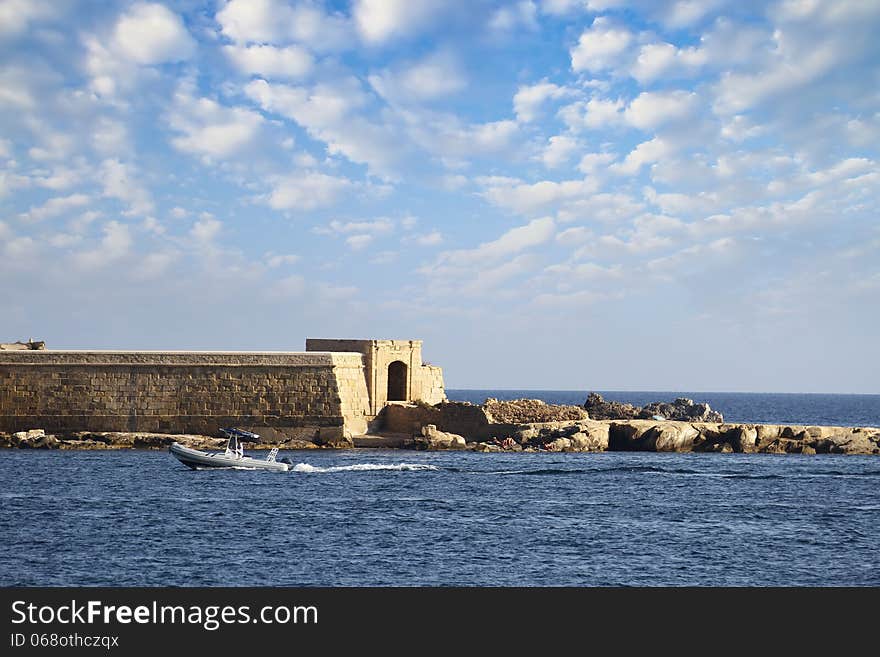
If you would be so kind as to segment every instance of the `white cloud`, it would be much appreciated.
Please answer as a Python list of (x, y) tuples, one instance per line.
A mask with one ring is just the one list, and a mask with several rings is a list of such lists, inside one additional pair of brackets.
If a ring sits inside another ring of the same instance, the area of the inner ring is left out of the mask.
[(411, 99), (420, 100), (431, 100), (455, 94), (465, 88), (467, 80), (460, 67), (458, 60), (448, 51), (442, 51), (428, 56), (420, 61), (408, 65), (396, 71), (385, 70), (368, 78), (371, 85), (380, 95), (392, 102), (405, 103)]
[(279, 210), (295, 210), (306, 211), (335, 204), (341, 195), (352, 188), (352, 183), (346, 178), (332, 176), (316, 172), (296, 173), (289, 176), (276, 179), (273, 185), (273, 189), (268, 198), (269, 207)]
[(30, 114), (26, 117), (31, 125), (36, 121), (36, 113), (32, 111), (37, 107), (44, 108), (48, 93), (57, 84), (57, 76), (41, 67), (37, 61), (33, 61), (30, 65), (14, 64), (10, 62), (0, 66), (0, 107), (7, 107), (11, 112), (32, 110)]
[(634, 40), (633, 34), (624, 27), (618, 26), (608, 17), (601, 16), (595, 18), (591, 26), (582, 33), (577, 44), (570, 50), (572, 70), (576, 72), (584, 71), (597, 72), (615, 68), (625, 60), (630, 46)]
[(204, 244), (212, 242), (219, 234), (222, 228), (222, 223), (211, 215), (206, 213), (193, 225), (189, 232), (190, 237), (197, 243)]
[(197, 98), (190, 95), (190, 91), (185, 84), (174, 94), (174, 103), (167, 116), (169, 127), (182, 135), (171, 139), (172, 143), (178, 150), (211, 159), (226, 158), (235, 154), (250, 145), (258, 137), (263, 121), (261, 115), (253, 111), (238, 107), (226, 107), (209, 98)]
[(306, 129), (312, 137), (325, 142), (329, 153), (343, 155), (354, 162), (366, 164), (374, 173), (389, 176), (395, 174), (397, 166), (405, 151), (400, 138), (387, 126), (375, 123), (353, 112), (367, 102), (359, 81), (353, 78), (347, 78), (322, 83), (310, 88), (298, 87), (276, 83), (270, 84), (264, 80), (256, 80), (248, 84), (245, 89), (246, 94), (266, 111), (284, 116), (295, 121)]
[(643, 92), (629, 104), (625, 112), (625, 118), (632, 125), (642, 130), (653, 130), (672, 123), (679, 123), (690, 120), (697, 112), (699, 100), (697, 93), (681, 90), (658, 92)]
[(325, 226), (316, 227), (313, 231), (318, 234), (332, 234), (339, 235), (355, 233), (367, 233), (371, 234), (384, 233), (392, 231), (394, 227), (394, 222), (388, 218), (383, 217), (372, 221), (358, 221), (344, 222), (337, 220), (332, 220)]
[(513, 107), (518, 120), (522, 122), (530, 122), (536, 120), (540, 115), (541, 110), (546, 101), (560, 99), (572, 95), (574, 90), (545, 81), (536, 84), (520, 86), (513, 98)]
[(215, 17), (225, 35), (235, 41), (243, 43), (258, 42), (276, 42), (288, 37), (287, 31), (289, 24), (292, 20), (292, 10), (286, 3), (273, 0), (230, 0), (217, 13)]
[(562, 244), (580, 244), (587, 241), (593, 237), (593, 232), (584, 226), (575, 226), (559, 232), (556, 236), (556, 241)]
[(296, 42), (304, 44), (318, 53), (351, 47), (352, 31), (348, 20), (339, 13), (327, 14), (319, 4), (305, 0), (292, 6), (283, 0), (229, 0), (215, 16), (223, 34), (238, 44), (288, 44)]
[(497, 206), (526, 215), (544, 212), (556, 205), (588, 197), (597, 190), (596, 183), (592, 181), (578, 180), (552, 181), (546, 180), (535, 183), (515, 184), (489, 184), (482, 193), (485, 198)]
[(660, 16), (662, 23), (670, 28), (683, 28), (688, 27), (700, 21), (723, 4), (726, 0), (679, 0), (673, 3), (672, 8), (664, 8)]
[(601, 173), (609, 165), (616, 159), (616, 155), (609, 153), (587, 153), (581, 158), (578, 169), (585, 174), (589, 175)]
[(8, 38), (22, 33), (33, 23), (45, 18), (50, 18), (54, 16), (57, 10), (51, 3), (40, 0), (1, 0), (0, 5), (0, 38)]
[(510, 149), (519, 131), (519, 126), (516, 121), (508, 120), (495, 121), (484, 123), (463, 123), (459, 117), (455, 114), (406, 111), (400, 111), (399, 115), (406, 123), (406, 129), (409, 136), (417, 145), (440, 159), (445, 166), (452, 168), (467, 166), (466, 158), (499, 154)]
[(443, 241), (443, 235), (437, 230), (422, 235), (416, 236), (415, 241), (418, 244), (422, 246), (435, 246), (441, 244)]
[(110, 221), (103, 226), (104, 235), (98, 247), (94, 249), (74, 254), (74, 265), (82, 269), (94, 269), (108, 265), (128, 254), (133, 242), (128, 226), (115, 221)]
[(163, 5), (151, 3), (137, 3), (121, 16), (115, 27), (113, 38), (113, 51), (140, 65), (152, 65), (189, 59), (195, 51), (196, 44), (186, 29), (180, 17)]
[(557, 135), (550, 138), (542, 153), (541, 158), (545, 166), (550, 169), (557, 168), (568, 162), (581, 147), (577, 139), (564, 135)]
[(488, 24), (490, 30), (497, 33), (504, 33), (513, 31), (518, 28), (533, 30), (538, 29), (537, 14), (537, 8), (533, 0), (521, 0), (513, 4), (506, 4), (497, 9), (490, 17)]
[(131, 272), (134, 279), (142, 281), (147, 280), (159, 279), (163, 277), (173, 263), (179, 258), (180, 254), (175, 251), (163, 251), (149, 253), (139, 256)]
[(346, 238), (346, 244), (353, 250), (360, 250), (366, 248), (373, 240), (375, 236), (367, 234), (361, 234), (357, 235), (351, 235)]
[(593, 130), (609, 128), (623, 123), (625, 103), (622, 99), (613, 100), (599, 97), (595, 97), (587, 101), (579, 101), (563, 107), (558, 114), (570, 130), (577, 131), (585, 129)]
[(669, 142), (658, 137), (652, 139), (638, 144), (627, 156), (623, 162), (611, 165), (610, 170), (623, 174), (633, 174), (638, 173), (642, 166), (655, 162), (671, 153), (674, 150)]
[(442, 233), (436, 229), (427, 233), (414, 235), (405, 236), (402, 240), (403, 243), (408, 244), (412, 243), (421, 246), (436, 246), (442, 243), (444, 240)]
[(135, 166), (129, 163), (122, 162), (118, 159), (107, 159), (102, 162), (100, 169), (99, 178), (103, 185), (103, 193), (105, 197), (118, 199), (128, 204), (130, 209), (124, 214), (130, 215), (135, 214), (149, 214), (153, 209), (153, 203), (149, 193), (136, 180), (137, 171)]
[(271, 288), (271, 296), (293, 297), (302, 295), (307, 289), (305, 278), (300, 275), (291, 275), (278, 280)]
[(393, 251), (382, 251), (375, 254), (369, 261), (370, 264), (377, 265), (383, 265), (392, 263), (397, 257), (397, 252)]
[(544, 271), (550, 274), (561, 275), (566, 279), (591, 280), (604, 280), (616, 278), (620, 278), (622, 274), (622, 269), (621, 265), (605, 266), (592, 262), (587, 262), (583, 263), (566, 263), (548, 266)]
[(494, 262), (502, 258), (508, 257), (544, 243), (552, 239), (555, 231), (555, 223), (551, 217), (544, 217), (535, 219), (524, 225), (509, 230), (495, 240), (483, 243), (473, 249), (446, 251), (440, 254), (436, 266), (443, 267), (456, 267)]
[(314, 60), (310, 53), (300, 46), (292, 45), (281, 48), (268, 45), (254, 45), (248, 46), (230, 45), (223, 48), (225, 54), (237, 69), (243, 73), (251, 75), (258, 75), (271, 79), (297, 79), (305, 77), (311, 72), (314, 66)]
[(89, 203), (91, 199), (87, 194), (77, 193), (63, 197), (57, 197), (49, 199), (43, 205), (30, 208), (27, 212), (20, 214), (19, 218), (25, 221), (31, 222), (42, 221), (68, 212), (72, 210), (83, 206)]
[(439, 0), (355, 0), (352, 11), (356, 26), (363, 40), (369, 44), (378, 45), (386, 42), (393, 38), (411, 38), (429, 24), (431, 20), (443, 9), (446, 3)]
[(266, 263), (267, 267), (272, 268), (276, 268), (285, 265), (290, 265), (295, 264), (301, 260), (300, 256), (293, 254), (275, 255), (277, 254), (267, 254)]
[(541, 12), (549, 15), (558, 16), (564, 16), (579, 10), (585, 9), (588, 4), (586, 0), (542, 0), (540, 6)]
[(129, 150), (130, 144), (128, 130), (124, 122), (103, 116), (97, 119), (91, 137), (93, 146), (98, 153), (104, 156), (118, 156)]
[(28, 236), (18, 236), (6, 240), (0, 244), (0, 252), (3, 256), (2, 260), (3, 264), (11, 263), (19, 265), (33, 266), (33, 260), (38, 254), (40, 247), (36, 240)]
[(642, 84), (646, 84), (661, 78), (666, 79), (688, 77), (695, 75), (708, 60), (708, 54), (706, 50), (692, 47), (686, 48), (678, 48), (671, 43), (658, 43), (646, 44), (642, 46), (631, 71), (632, 76)]

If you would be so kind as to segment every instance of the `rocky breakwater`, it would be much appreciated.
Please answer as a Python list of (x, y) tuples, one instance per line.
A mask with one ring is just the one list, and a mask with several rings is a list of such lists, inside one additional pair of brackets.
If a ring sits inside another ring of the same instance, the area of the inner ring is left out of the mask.
[(880, 428), (725, 423), (720, 413), (703, 404), (680, 398), (670, 403), (656, 402), (641, 408), (604, 400), (598, 395), (591, 395), (584, 408), (546, 404), (539, 400), (501, 401), (489, 398), (482, 406), (458, 401), (435, 405), (389, 406), (385, 419), (386, 429), (409, 437), (404, 445), (424, 449), (467, 449), (484, 452), (511, 451), (554, 451), (558, 452), (625, 451), (802, 454), (834, 453), (839, 454), (880, 454)]
[(696, 403), (692, 400), (687, 398), (678, 398), (670, 403), (658, 401), (639, 407), (626, 403), (607, 401), (598, 393), (590, 393), (584, 405), (585, 410), (591, 418), (599, 420), (650, 419), (701, 422), (723, 422), (723, 417), (721, 413), (711, 409), (707, 403)]

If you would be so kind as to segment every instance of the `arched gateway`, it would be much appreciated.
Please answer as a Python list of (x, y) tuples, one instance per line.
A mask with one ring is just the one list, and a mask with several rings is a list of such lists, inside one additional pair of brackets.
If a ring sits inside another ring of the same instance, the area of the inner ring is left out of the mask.
[(389, 364), (388, 368), (387, 401), (407, 401), (407, 365), (401, 361), (394, 361)]

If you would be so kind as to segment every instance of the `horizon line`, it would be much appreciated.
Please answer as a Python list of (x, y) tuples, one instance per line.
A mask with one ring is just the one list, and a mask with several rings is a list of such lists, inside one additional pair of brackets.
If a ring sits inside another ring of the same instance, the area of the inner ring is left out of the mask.
[(770, 394), (793, 395), (851, 395), (880, 396), (880, 392), (843, 392), (811, 391), (807, 392), (797, 391), (755, 391), (733, 390), (663, 390), (657, 389), (653, 390), (645, 389), (601, 389), (597, 388), (583, 389), (524, 388), (496, 388), (486, 387), (466, 388), (445, 386), (445, 390), (480, 392), (491, 391), (530, 392), (561, 392), (580, 393), (601, 392), (642, 393), (677, 393), (724, 394)]

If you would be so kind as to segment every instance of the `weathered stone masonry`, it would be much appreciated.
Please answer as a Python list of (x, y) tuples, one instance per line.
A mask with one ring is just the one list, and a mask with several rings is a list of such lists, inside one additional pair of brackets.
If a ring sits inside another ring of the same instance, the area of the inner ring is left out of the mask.
[(376, 377), (365, 365), (362, 353), (311, 351), (291, 353), (62, 351), (0, 351), (0, 431), (10, 432), (39, 427), (51, 432), (80, 431), (158, 432), (214, 434), (221, 426), (251, 427), (264, 434), (311, 438), (321, 434), (362, 434), (376, 414), (366, 381)]

